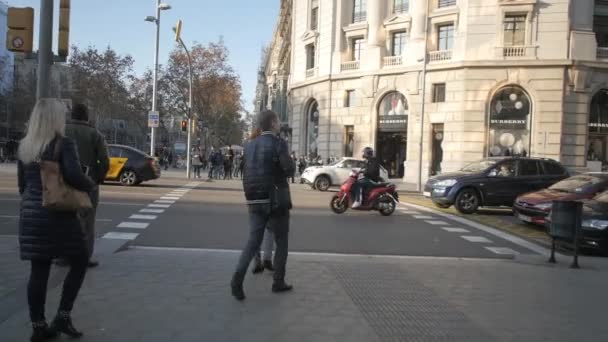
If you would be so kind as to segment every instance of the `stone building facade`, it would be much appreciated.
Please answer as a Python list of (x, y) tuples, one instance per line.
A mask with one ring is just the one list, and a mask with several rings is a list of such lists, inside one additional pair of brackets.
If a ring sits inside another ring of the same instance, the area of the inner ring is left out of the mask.
[(434, 174), (457, 170), (468, 162), (491, 156), (517, 155), (553, 158), (572, 168), (599, 170), (608, 163), (608, 1), (578, 0), (293, 0), (291, 12), (291, 31), (289, 81), (289, 125), (292, 131), (292, 149), (301, 155), (341, 156), (358, 155), (363, 147), (372, 145), (392, 177), (399, 177), (414, 188)]

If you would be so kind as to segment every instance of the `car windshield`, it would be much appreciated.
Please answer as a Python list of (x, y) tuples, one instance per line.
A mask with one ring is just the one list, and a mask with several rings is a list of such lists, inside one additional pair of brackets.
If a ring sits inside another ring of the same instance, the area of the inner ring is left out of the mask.
[(483, 171), (495, 165), (498, 162), (495, 160), (482, 160), (467, 165), (460, 170), (460, 171), (465, 172), (472, 172), (470, 173)]
[(605, 191), (597, 195), (594, 199), (595, 200), (599, 202), (606, 203), (608, 203), (608, 191)]
[(580, 193), (584, 192), (594, 185), (599, 183), (603, 181), (601, 178), (593, 176), (587, 175), (579, 175), (561, 181), (551, 186), (549, 189), (561, 192), (576, 193)]

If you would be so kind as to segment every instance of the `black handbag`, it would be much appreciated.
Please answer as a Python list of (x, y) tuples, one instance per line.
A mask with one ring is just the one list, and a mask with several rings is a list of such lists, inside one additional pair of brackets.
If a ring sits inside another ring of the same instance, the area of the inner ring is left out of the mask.
[(290, 191), (289, 187), (278, 187), (275, 185), (271, 190), (270, 194), (270, 198), (271, 208), (272, 212), (281, 212), (286, 211), (292, 209), (292, 203), (291, 198)]

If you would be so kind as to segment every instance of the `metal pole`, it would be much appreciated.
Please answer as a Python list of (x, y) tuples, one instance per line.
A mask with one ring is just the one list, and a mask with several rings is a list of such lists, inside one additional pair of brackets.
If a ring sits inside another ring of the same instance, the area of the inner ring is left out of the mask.
[(419, 156), (418, 189), (419, 193), (423, 191), (422, 180), (422, 174), (423, 166), (422, 168), (423, 158), (423, 147), (424, 135), (425, 113), (426, 91), (427, 68), (428, 60), (428, 26), (429, 18), (428, 20), (429, 7), (427, 2), (426, 7), (425, 16), (424, 55), (424, 61), (422, 76), (423, 77), (422, 84), (422, 97), (420, 133), (419, 148)]
[(192, 62), (190, 53), (185, 44), (181, 38), (179, 38), (179, 42), (185, 51), (187, 58), (189, 70), (189, 98), (188, 121), (187, 148), (187, 177), (191, 179), (191, 144), (192, 128), (193, 123), (192, 119), (193, 99), (193, 77)]
[(50, 95), (50, 78), (51, 68), (53, 61), (52, 43), (53, 39), (52, 35), (53, 31), (53, 10), (54, 0), (41, 0), (40, 5), (40, 19), (39, 40), (38, 63), (39, 61), (37, 84), (37, 99), (51, 96)]
[[(160, 16), (161, 12), (160, 7), (160, 0), (156, 0), (156, 32), (155, 49), (154, 62), (153, 83), (152, 106), (152, 110), (153, 112), (157, 111), (157, 105), (158, 71), (159, 48), (160, 30)], [(151, 145), (150, 147), (151, 151), (151, 156), (155, 157), (156, 129), (151, 127), (151, 137), (150, 141)]]

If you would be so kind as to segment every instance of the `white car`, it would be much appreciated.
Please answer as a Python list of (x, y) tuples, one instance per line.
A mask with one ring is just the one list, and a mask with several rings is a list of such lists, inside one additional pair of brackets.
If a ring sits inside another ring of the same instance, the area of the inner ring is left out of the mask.
[[(317, 166), (312, 166), (305, 169), (301, 177), (308, 184), (314, 189), (322, 191), (326, 191), (333, 185), (342, 185), (348, 178), (352, 170), (359, 170), (364, 167), (365, 161), (360, 159), (350, 158), (342, 158), (342, 159), (329, 165)], [(381, 165), (380, 170), (380, 177), (384, 180), (388, 180), (388, 172)]]

